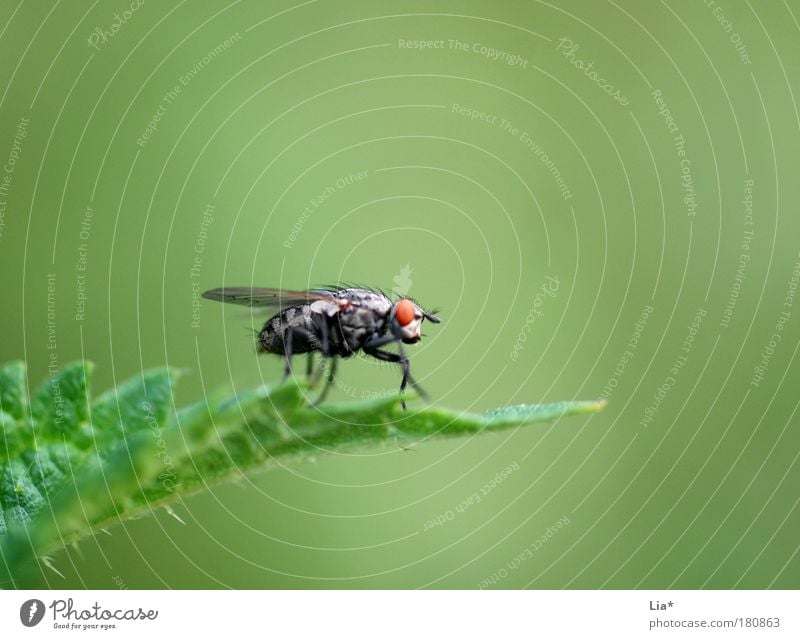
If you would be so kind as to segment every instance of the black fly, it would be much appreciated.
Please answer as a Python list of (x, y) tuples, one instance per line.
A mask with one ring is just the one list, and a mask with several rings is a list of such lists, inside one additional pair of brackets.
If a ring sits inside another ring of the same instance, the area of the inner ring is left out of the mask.
[[(279, 311), (266, 322), (258, 335), (257, 345), (259, 353), (271, 353), (285, 356), (285, 376), (291, 374), (291, 358), (294, 354), (309, 353), (309, 371), (312, 352), (319, 351), (324, 359), (331, 358), (331, 364), (326, 383), (317, 402), (323, 400), (334, 378), (338, 357), (347, 358), (360, 351), (377, 359), (400, 364), (403, 373), (400, 389), (402, 393), (409, 382), (424, 397), (423, 392), (411, 376), (409, 362), (402, 344), (413, 344), (421, 340), (421, 326), (424, 318), (436, 324), (441, 321), (436, 315), (425, 310), (410, 299), (404, 298), (394, 303), (382, 292), (368, 289), (332, 287), (303, 291), (296, 291), (268, 288), (222, 288), (205, 291), (203, 298), (253, 307), (275, 308)], [(381, 348), (393, 343), (398, 345), (398, 353)]]

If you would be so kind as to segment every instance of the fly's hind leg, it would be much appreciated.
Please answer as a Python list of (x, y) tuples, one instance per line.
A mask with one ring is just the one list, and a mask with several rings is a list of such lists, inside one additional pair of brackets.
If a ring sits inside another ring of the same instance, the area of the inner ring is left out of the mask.
[(312, 405), (317, 406), (323, 402), (327, 395), (334, 380), (338, 364), (338, 360), (337, 355), (331, 352), (331, 346), (329, 336), (329, 329), (327, 321), (323, 320), (319, 327), (319, 347), (322, 355), (320, 364), (313, 381), (314, 385), (323, 375), (327, 366), (329, 365), (328, 373), (323, 387), (318, 397)]
[[(317, 406), (323, 402), (327, 395), (334, 381), (338, 362), (338, 358), (335, 357), (329, 358), (330, 362), (330, 368), (324, 385), (320, 394), (312, 405)], [(320, 368), (324, 367), (327, 360), (324, 360)]]
[[(292, 369), (291, 360), (293, 352), (293, 340), (294, 336), (302, 336), (309, 340), (309, 334), (305, 329), (297, 327), (290, 326), (285, 329), (283, 343), (284, 341), (285, 365), (283, 381), (285, 381), (292, 373)], [(312, 355), (309, 352), (309, 357)]]
[(309, 364), (309, 378), (311, 386), (315, 386), (321, 378), (325, 370), (327, 360), (330, 356), (330, 351), (329, 330), (326, 321), (323, 319), (318, 328), (318, 348), (321, 354), (321, 358), (319, 366), (312, 376), (311, 369), (311, 364)]

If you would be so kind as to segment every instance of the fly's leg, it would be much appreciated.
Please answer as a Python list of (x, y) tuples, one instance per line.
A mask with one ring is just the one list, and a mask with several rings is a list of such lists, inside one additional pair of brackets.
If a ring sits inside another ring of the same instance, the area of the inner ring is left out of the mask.
[(292, 348), (293, 342), (293, 337), (296, 335), (308, 338), (308, 332), (301, 328), (290, 326), (284, 330), (284, 339), (285, 367), (283, 380), (285, 381), (291, 374), (292, 372), (291, 360), (293, 352)]
[[(334, 380), (338, 362), (337, 358), (330, 358), (330, 369), (324, 386), (319, 396), (312, 405), (317, 406), (323, 402), (326, 397), (331, 386)], [(322, 366), (324, 366), (326, 360), (323, 360)]]
[[(410, 383), (416, 392), (424, 399), (429, 399), (428, 395), (417, 383), (410, 375), (410, 365), (401, 340), (398, 344), (399, 355), (398, 356), (399, 362), (403, 368), (403, 376), (400, 389), (401, 393), (405, 391), (406, 384)], [(401, 404), (404, 411), (406, 407), (404, 399)]]
[[(402, 345), (402, 337), (397, 331), (392, 334), (379, 337), (374, 337), (370, 339), (364, 344), (363, 348), (366, 353), (383, 361), (387, 361), (400, 364), (403, 370), (403, 375), (399, 392), (404, 393), (407, 384), (410, 380), (413, 387), (418, 391), (421, 396), (426, 397), (426, 394), (416, 384), (410, 376), (410, 366)], [(400, 351), (400, 355), (378, 348), (393, 342), (397, 342)], [(405, 399), (401, 399), (401, 405), (404, 410), (406, 409)]]
[(322, 376), (325, 369), (327, 360), (330, 356), (329, 347), (328, 325), (324, 318), (323, 319), (319, 326), (319, 334), (318, 338), (319, 344), (319, 349), (321, 353), (321, 359), (319, 367), (312, 377), (309, 368), (309, 377), (312, 386), (315, 386)]
[[(401, 346), (399, 354), (373, 347), (364, 349), (366, 353), (380, 360), (399, 364), (402, 367), (403, 373), (400, 390), (403, 394), (408, 383), (415, 389), (420, 396), (427, 399), (428, 395), (416, 382), (410, 374), (410, 365), (408, 359), (405, 355), (404, 350)], [(405, 411), (406, 405), (405, 399), (401, 399), (401, 406)]]
[(373, 337), (369, 339), (364, 343), (363, 348), (365, 351), (369, 351), (392, 342), (401, 342), (402, 337), (394, 334), (380, 337)]
[(291, 374), (292, 370), (291, 369), (292, 345), (294, 330), (290, 327), (285, 330), (284, 337), (285, 367), (283, 380), (285, 381)]
[(313, 372), (313, 353), (309, 352), (307, 357), (306, 376), (310, 380)]

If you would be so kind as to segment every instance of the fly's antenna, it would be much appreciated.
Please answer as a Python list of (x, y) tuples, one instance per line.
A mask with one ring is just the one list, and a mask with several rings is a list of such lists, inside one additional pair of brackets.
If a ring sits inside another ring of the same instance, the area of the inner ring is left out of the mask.
[(423, 310), (423, 314), (426, 319), (433, 323), (441, 323), (442, 321), (438, 316), (439, 311), (440, 310), (436, 309), (431, 311), (427, 311)]

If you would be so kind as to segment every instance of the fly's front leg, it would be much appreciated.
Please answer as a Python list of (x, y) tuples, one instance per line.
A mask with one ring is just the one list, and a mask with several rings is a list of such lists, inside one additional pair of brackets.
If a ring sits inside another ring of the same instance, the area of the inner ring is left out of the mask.
[[(405, 355), (404, 350), (400, 346), (400, 355), (374, 347), (369, 349), (365, 348), (366, 353), (380, 360), (399, 364), (402, 367), (403, 373), (400, 390), (403, 394), (408, 383), (414, 388), (421, 397), (426, 398), (428, 397), (427, 393), (419, 386), (410, 374), (410, 366), (408, 358)], [(406, 405), (405, 399), (401, 399), (401, 406), (405, 411)]]
[[(410, 381), (415, 390), (423, 397), (427, 397), (426, 393), (419, 387), (410, 375), (410, 364), (403, 347), (402, 342), (398, 342), (398, 347), (399, 351), (398, 358), (403, 370), (403, 375), (400, 387), (400, 392), (404, 394), (407, 383)], [(404, 398), (401, 402), (402, 407), (405, 411), (406, 407)]]
[(373, 350), (392, 342), (400, 342), (403, 337), (392, 334), (383, 336), (382, 337), (374, 336), (369, 339), (364, 343), (363, 348), (365, 352)]

